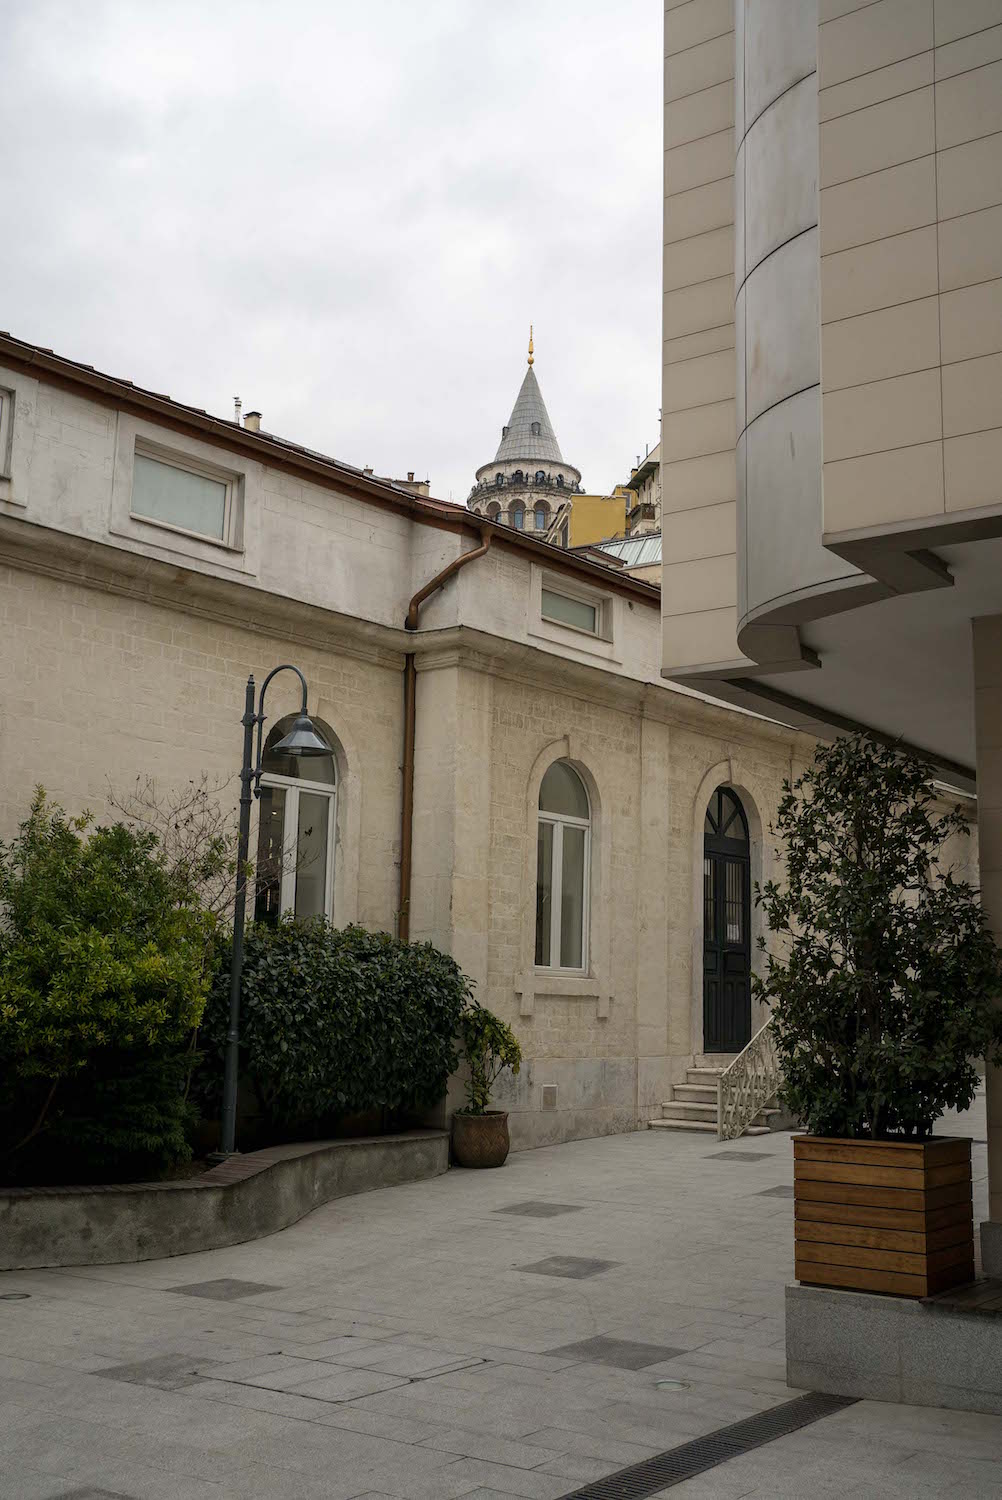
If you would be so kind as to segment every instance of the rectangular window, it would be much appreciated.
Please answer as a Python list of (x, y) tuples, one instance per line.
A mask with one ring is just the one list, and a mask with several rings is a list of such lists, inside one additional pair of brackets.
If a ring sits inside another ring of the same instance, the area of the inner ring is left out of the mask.
[(333, 878), (333, 854), (335, 835), (335, 794), (333, 789), (308, 790), (289, 781), (265, 778), (260, 785), (259, 808), (258, 854), (255, 871), (256, 894), (254, 919), (274, 924), (286, 913), (301, 919), (332, 914)]
[(562, 828), (561, 910), (560, 933), (560, 967), (566, 969), (579, 969), (583, 967), (583, 950), (586, 830), (582, 827), (566, 824)]
[(14, 405), (13, 393), (5, 389), (0, 389), (0, 477), (7, 477), (10, 473), (11, 438), (12, 420)]
[(543, 618), (552, 622), (567, 625), (594, 635), (598, 634), (599, 618), (599, 605), (558, 593), (543, 586), (541, 593), (541, 612)]
[(551, 962), (551, 940), (552, 918), (554, 824), (541, 822), (539, 826), (537, 849), (537, 897), (535, 962), (537, 966), (549, 967)]
[(228, 543), (233, 482), (206, 473), (180, 466), (175, 463), (136, 452), (134, 462), (132, 514), (185, 532)]

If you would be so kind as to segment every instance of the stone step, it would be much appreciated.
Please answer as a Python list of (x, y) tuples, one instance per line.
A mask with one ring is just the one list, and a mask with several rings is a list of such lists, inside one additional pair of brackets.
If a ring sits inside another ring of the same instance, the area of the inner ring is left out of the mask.
[[(663, 1118), (648, 1120), (648, 1128), (658, 1130), (674, 1130), (717, 1134), (717, 1122), (707, 1122), (700, 1120), (678, 1119), (669, 1119)], [(752, 1125), (743, 1133), (747, 1137), (764, 1135), (770, 1133), (768, 1127)]]
[(683, 1100), (702, 1103), (709, 1103), (716, 1107), (717, 1099), (717, 1089), (707, 1084), (675, 1084), (672, 1091), (674, 1100)]
[(690, 1119), (708, 1121), (716, 1124), (718, 1118), (716, 1104), (695, 1103), (686, 1101), (672, 1100), (662, 1104), (662, 1116), (666, 1119)]
[(695, 1085), (711, 1085), (715, 1088), (716, 1084), (722, 1073), (723, 1069), (701, 1068), (688, 1068), (686, 1072), (686, 1082)]

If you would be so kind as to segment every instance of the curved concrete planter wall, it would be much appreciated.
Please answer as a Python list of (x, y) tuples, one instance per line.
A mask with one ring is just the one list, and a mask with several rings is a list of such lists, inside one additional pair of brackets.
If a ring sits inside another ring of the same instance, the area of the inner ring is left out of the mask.
[(186, 1254), (248, 1241), (283, 1229), (332, 1199), (440, 1175), (448, 1169), (449, 1134), (425, 1129), (385, 1136), (280, 1146), (234, 1158), (202, 1176), (178, 1182), (8, 1190), (0, 1193), (0, 1270), (129, 1262)]

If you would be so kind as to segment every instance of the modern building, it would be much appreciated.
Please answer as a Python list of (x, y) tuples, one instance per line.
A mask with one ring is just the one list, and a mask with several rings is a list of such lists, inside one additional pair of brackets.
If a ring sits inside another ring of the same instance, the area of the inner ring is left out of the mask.
[[(773, 872), (767, 829), (785, 777), (810, 758), (811, 737), (662, 680), (660, 593), (644, 582), (485, 517), (416, 494), (261, 430), (217, 418), (8, 336), (0, 337), (0, 600), (5, 642), (0, 658), (0, 838), (15, 831), (37, 782), (69, 811), (114, 816), (107, 797), (150, 775), (164, 791), (205, 777), (235, 811), (245, 681), (289, 661), (306, 673), (310, 708), (336, 752), (306, 783), (269, 752), (252, 838), (261, 879), (254, 895), (259, 920), (289, 909), (426, 939), (452, 953), (476, 983), (478, 997), (517, 1029), (526, 1062), (501, 1095), (517, 1147), (630, 1128), (663, 1115), (711, 1130), (715, 1105), (671, 1098), (693, 1064), (738, 1050), (758, 1021), (749, 992), (756, 914), (749, 904), (750, 881)], [(270, 740), (299, 705), (291, 672), (278, 675), (267, 692)], [(726, 786), (733, 823), (724, 843), (707, 851), (703, 827)], [(728, 964), (726, 997), (716, 978)]]
[[(816, 734), (860, 724), (918, 746), (955, 785), (978, 789), (982, 900), (998, 936), (1002, 931), (1002, 8), (998, 0), (688, 0), (665, 9), (664, 418), (662, 449), (664, 674)], [(987, 1082), (990, 1215), (982, 1236), (985, 1268), (1002, 1275), (1002, 1071), (989, 1069)]]

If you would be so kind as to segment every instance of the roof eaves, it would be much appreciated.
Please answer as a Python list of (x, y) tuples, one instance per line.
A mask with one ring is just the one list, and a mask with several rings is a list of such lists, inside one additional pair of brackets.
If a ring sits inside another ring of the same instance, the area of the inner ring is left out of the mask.
[(109, 375), (0, 330), (0, 359), (45, 371), (54, 378), (139, 407), (172, 422), (211, 436), (264, 461), (270, 456), (307, 473), (350, 486), (364, 500), (393, 507), (426, 524), (479, 536), (488, 527), (494, 534), (494, 542), (570, 571), (617, 582), (627, 594), (658, 605), (661, 592), (641, 580), (615, 576), (612, 567), (570, 556), (563, 548), (471, 514), (464, 507), (413, 494), (392, 482), (365, 475), (362, 470), (282, 438), (250, 430), (122, 378)]

